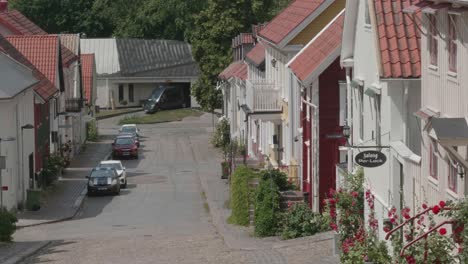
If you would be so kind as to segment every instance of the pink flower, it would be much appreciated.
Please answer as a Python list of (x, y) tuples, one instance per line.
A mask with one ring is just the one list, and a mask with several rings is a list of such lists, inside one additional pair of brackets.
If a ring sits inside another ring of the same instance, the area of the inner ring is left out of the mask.
[(428, 206), (424, 203), (423, 202), (422, 207), (424, 210), (427, 209)]
[(443, 208), (444, 208), (446, 204), (445, 201), (440, 201), (439, 204), (440, 207)]
[(336, 191), (332, 188), (329, 189), (329, 194), (330, 196), (334, 196), (336, 193)]
[(463, 248), (461, 247), (459, 248), (458, 249), (458, 253), (462, 253), (463, 252)]
[(440, 228), (439, 231), (440, 235), (445, 235), (447, 232), (448, 231), (444, 228)]
[(392, 224), (395, 224), (396, 223), (396, 219), (395, 218), (391, 218), (390, 220)]
[(438, 214), (440, 211), (440, 207), (437, 205), (436, 205), (432, 208), (432, 212), (435, 214)]
[(391, 231), (389, 226), (385, 226), (383, 229), (385, 233), (386, 232), (387, 233)]
[(350, 193), (352, 194), (351, 195), (355, 198), (358, 197), (359, 193), (358, 195), (358, 192), (354, 191)]
[(287, 207), (290, 208), (292, 207), (293, 203), (290, 201), (287, 202)]
[(331, 198), (330, 200), (329, 198), (329, 202), (332, 206), (333, 205), (336, 203), (336, 200)]
[(337, 225), (334, 223), (330, 223), (330, 228), (332, 228), (332, 230), (337, 231), (338, 229)]

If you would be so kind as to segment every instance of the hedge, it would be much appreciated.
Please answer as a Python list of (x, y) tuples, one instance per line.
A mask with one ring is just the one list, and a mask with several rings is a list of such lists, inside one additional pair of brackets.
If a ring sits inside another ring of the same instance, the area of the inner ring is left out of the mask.
[(255, 208), (255, 235), (262, 237), (276, 235), (279, 229), (281, 219), (279, 187), (278, 186), (273, 178), (262, 177), (261, 181), (260, 181), (256, 191)]
[(254, 176), (254, 172), (250, 169), (245, 166), (238, 166), (231, 177), (231, 193), (230, 206), (232, 210), (232, 213), (228, 220), (229, 223), (245, 226), (249, 225), (249, 180)]

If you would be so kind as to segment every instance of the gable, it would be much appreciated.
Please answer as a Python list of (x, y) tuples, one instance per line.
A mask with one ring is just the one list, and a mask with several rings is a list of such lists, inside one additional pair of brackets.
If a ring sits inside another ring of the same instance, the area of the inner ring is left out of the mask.
[(346, 0), (337, 0), (332, 4), (308, 25), (295, 37), (287, 45), (305, 45), (319, 33), (331, 20), (335, 18), (337, 14), (341, 12), (345, 8)]

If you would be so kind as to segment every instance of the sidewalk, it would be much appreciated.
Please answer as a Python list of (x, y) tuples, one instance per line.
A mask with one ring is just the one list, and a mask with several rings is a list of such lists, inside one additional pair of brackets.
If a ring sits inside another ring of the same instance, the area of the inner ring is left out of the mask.
[(63, 221), (73, 218), (79, 209), (86, 194), (86, 181), (85, 177), (90, 171), (94, 167), (110, 152), (110, 140), (102, 140), (98, 142), (87, 143), (86, 149), (74, 157), (69, 167), (65, 169), (55, 186), (48, 192), (43, 195), (41, 202), (41, 209), (37, 211), (27, 211), (21, 212), (17, 215), (18, 219), (17, 227), (21, 228), (30, 226)]
[(230, 210), (225, 207), (225, 201), (229, 200), (229, 186), (227, 180), (222, 180), (220, 174), (220, 165), (221, 159), (218, 159), (212, 163), (203, 166), (199, 172), (202, 188), (205, 193), (214, 225), (228, 247), (233, 250), (239, 250), (244, 251), (253, 259), (260, 261), (264, 261), (268, 260), (268, 263), (339, 263), (339, 257), (333, 255), (333, 232), (322, 233), (309, 237), (287, 240), (282, 240), (276, 237), (264, 238), (258, 238), (251, 236), (252, 228), (241, 227), (227, 224), (227, 219), (230, 215)]

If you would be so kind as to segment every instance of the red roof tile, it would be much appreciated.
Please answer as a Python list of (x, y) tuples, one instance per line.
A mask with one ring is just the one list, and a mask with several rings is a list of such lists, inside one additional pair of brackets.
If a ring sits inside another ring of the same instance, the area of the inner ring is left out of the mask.
[(57, 83), (58, 57), (57, 59), (58, 53), (57, 52), (59, 43), (57, 35), (35, 35), (33, 36), (8, 36), (7, 40), (17, 49), (42, 73), (57, 87), (60, 85)]
[(344, 12), (343, 12), (327, 26), (325, 30), (313, 40), (313, 42), (309, 43), (303, 51), (293, 60), (289, 66), (297, 77), (302, 81), (306, 80), (314, 71), (318, 69), (320, 65), (326, 61), (332, 54), (335, 51), (341, 46), (343, 28), (344, 16)]
[(309, 16), (321, 5), (327, 1), (323, 0), (295, 0), (272, 20), (264, 29), (259, 32), (259, 35), (275, 44), (279, 43), (297, 27)]
[(232, 48), (234, 48), (244, 44), (252, 44), (254, 43), (254, 39), (252, 33), (240, 33), (239, 35), (232, 39)]
[(227, 80), (231, 78), (238, 78), (242, 80), (246, 80), (247, 79), (248, 69), (247, 64), (241, 61), (237, 61), (232, 63), (219, 74), (219, 78), (222, 79)]
[(11, 44), (7, 39), (0, 35), (0, 50), (8, 55), (20, 63), (30, 68), (33, 72), (34, 77), (40, 81), (34, 86), (34, 91), (46, 101), (55, 94), (58, 90), (32, 63)]
[[(378, 41), (381, 55), (382, 71), (382, 77), (387, 78), (417, 78), (421, 76), (420, 38), (420, 34), (417, 28), (420, 27), (420, 18), (413, 20), (408, 15), (403, 13), (403, 9), (406, 9), (413, 5), (418, 4), (422, 0), (374, 0), (377, 25)], [(417, 21), (418, 25), (414, 25), (413, 21)]]
[(43, 35), (47, 33), (23, 15), (23, 14), (16, 10), (10, 10), (5, 12), (0, 12), (0, 23), (11, 30), (14, 34), (29, 35)]
[(79, 59), (80, 58), (62, 44), (61, 46), (61, 50), (62, 66), (68, 68), (71, 64)]
[(255, 47), (246, 55), (246, 60), (252, 63), (257, 67), (264, 62), (265, 58), (265, 48), (263, 44), (259, 43), (257, 43)]
[(85, 100), (89, 103), (92, 102), (92, 97), (93, 79), (95, 59), (94, 54), (83, 54), (81, 55), (82, 75), (82, 79), (84, 91), (84, 96)]

